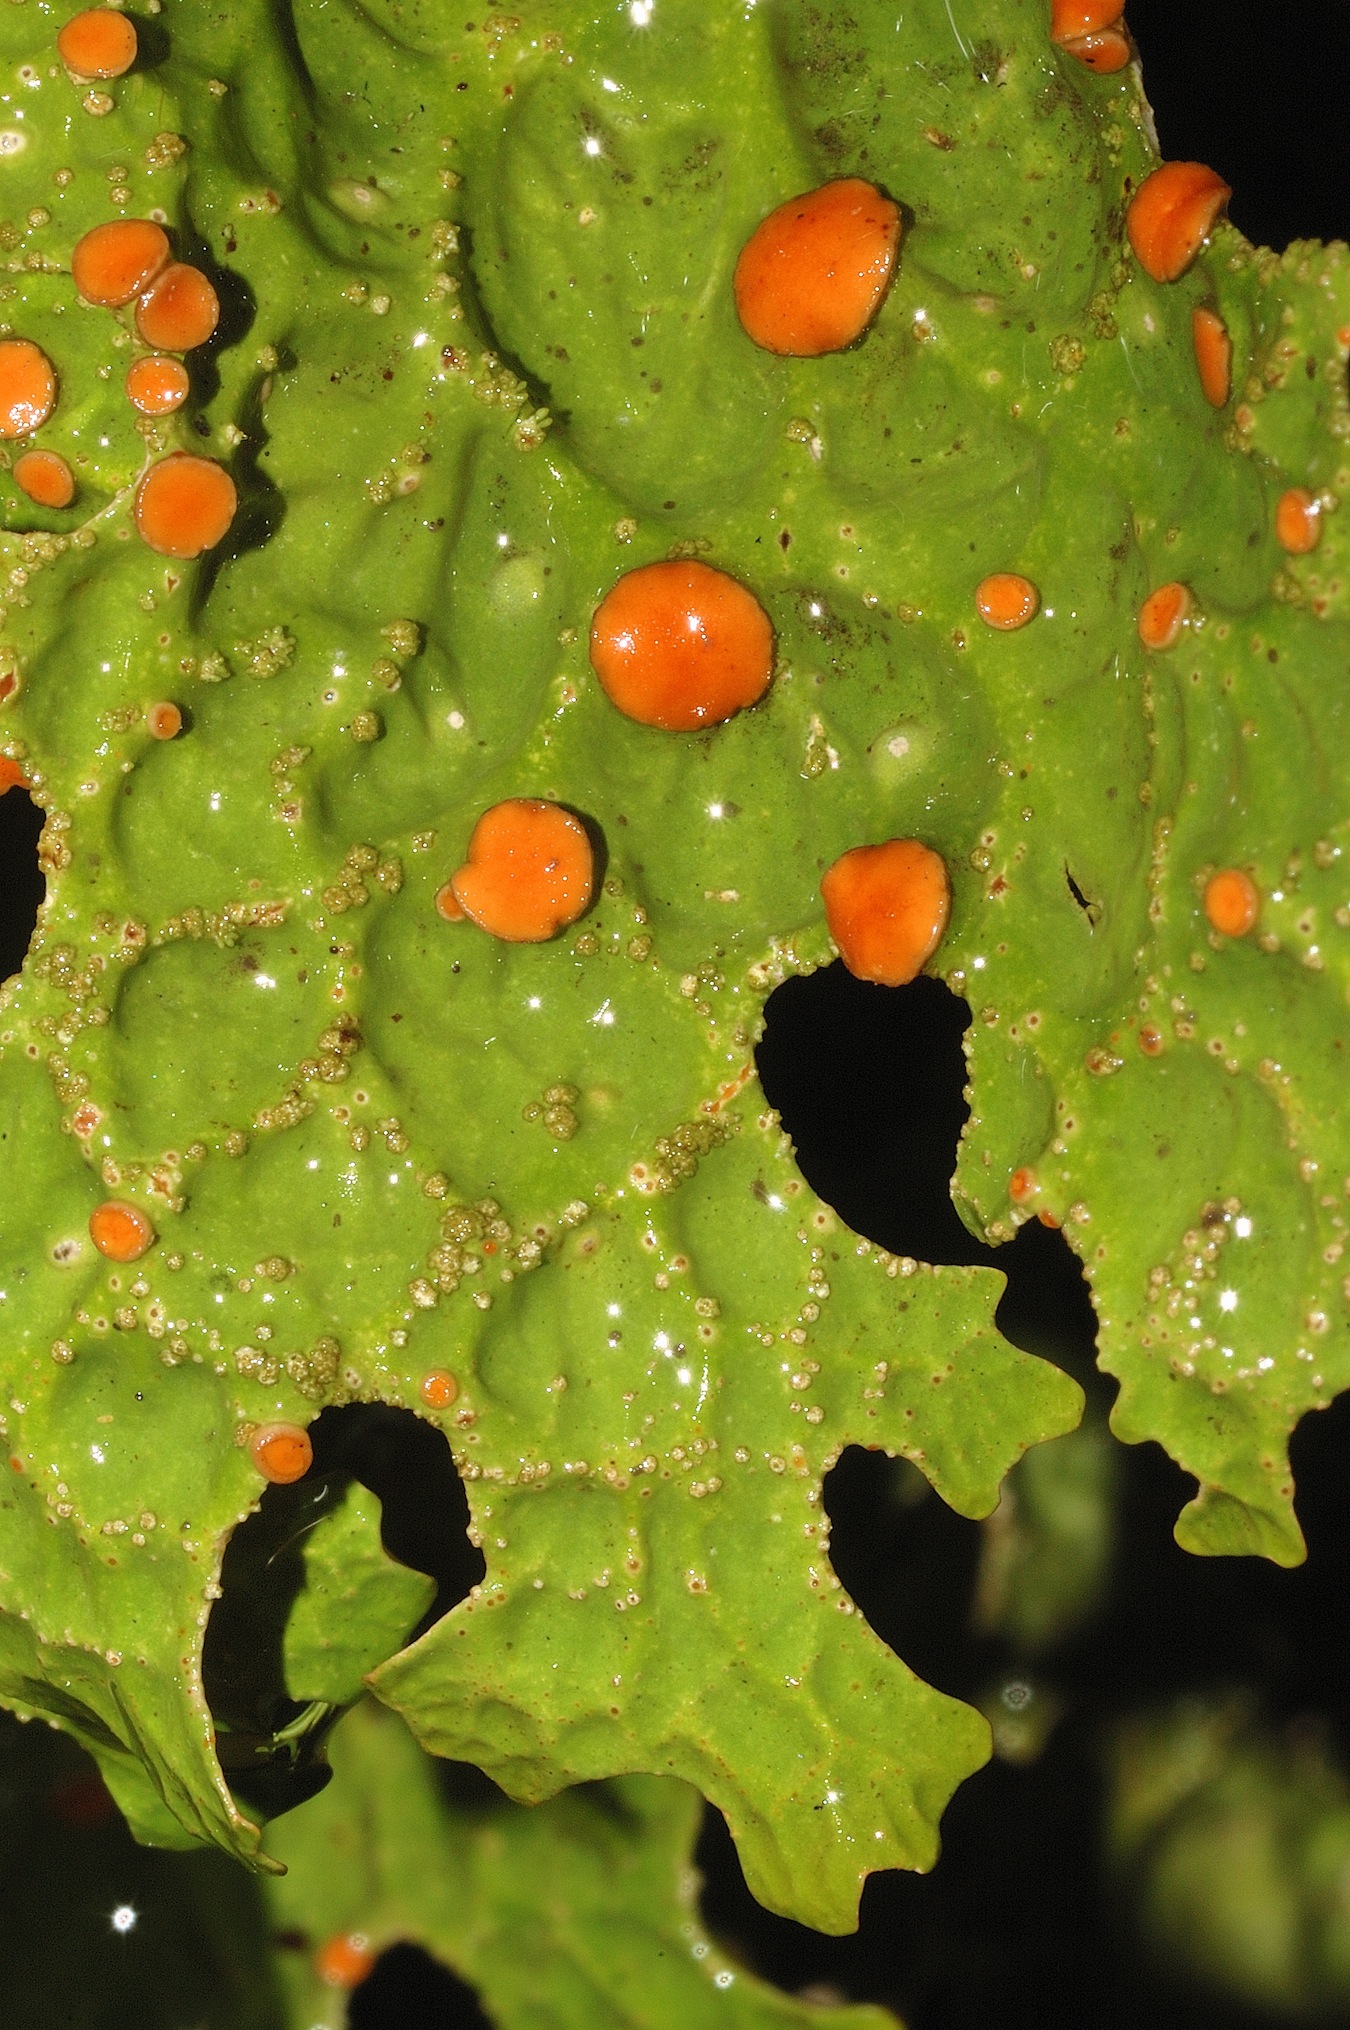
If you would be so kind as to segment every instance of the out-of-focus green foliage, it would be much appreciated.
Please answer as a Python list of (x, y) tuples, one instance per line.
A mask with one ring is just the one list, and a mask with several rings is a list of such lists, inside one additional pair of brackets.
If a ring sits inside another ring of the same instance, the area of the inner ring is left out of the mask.
[[(265, 1891), (277, 1925), (288, 1937), (302, 1933), (313, 1947), (354, 1933), (377, 1952), (400, 1940), (418, 1943), (476, 1988), (489, 2019), (502, 2030), (636, 2030), (670, 2024), (673, 2030), (894, 2030), (895, 2019), (883, 2010), (800, 2004), (741, 1970), (712, 1943), (699, 1917), (692, 1853), (701, 1815), (696, 1792), (669, 1779), (635, 1778), (575, 1788), (547, 1805), (529, 1809), (456, 1783), (457, 1768), (437, 1768), (396, 1719), (367, 1704), (344, 1718), (333, 1742), (334, 1779), (320, 1799), (270, 1828), (267, 1846), (289, 1869)], [(295, 2027), (343, 2024), (343, 1998), (318, 1979), (313, 1954), (291, 1949), (280, 1958)]]
[(1192, 1702), (1125, 1722), (1112, 1742), (1109, 1844), (1117, 1884), (1127, 1892), (1144, 1944), (1168, 1972), (1249, 2004), (1306, 2020), (1341, 2020), (1350, 2004), (1350, 1789), (1343, 1769), (1315, 1733), (1293, 1729), (1282, 1736), (1256, 1723), (1249, 1698)]
[(1090, 1417), (1076, 1432), (1031, 1453), (1008, 1476), (997, 1508), (985, 1524), (975, 1615), (977, 1626), (1004, 1639), (1016, 1652), (1031, 1658), (1071, 1633), (1099, 1607), (1115, 1551), (1117, 1466), (1116, 1451), (1103, 1420)]

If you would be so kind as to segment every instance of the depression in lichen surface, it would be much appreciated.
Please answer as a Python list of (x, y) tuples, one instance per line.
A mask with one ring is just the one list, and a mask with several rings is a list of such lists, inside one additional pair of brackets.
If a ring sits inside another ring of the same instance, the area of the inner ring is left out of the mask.
[(1019, 1453), (1074, 1424), (1077, 1388), (995, 1331), (999, 1275), (889, 1258), (813, 1198), (755, 1081), (753, 1050), (771, 988), (834, 955), (881, 981), (933, 970), (970, 1001), (971, 1112), (953, 1190), (971, 1227), (999, 1240), (1030, 1216), (1061, 1226), (1090, 1278), (1121, 1437), (1157, 1437), (1201, 1486), (1178, 1528), (1193, 1549), (1299, 1556), (1286, 1438), (1346, 1381), (1348, 1152), (1335, 1105), (1350, 1010), (1350, 797), (1343, 778), (1350, 279), (1343, 248), (1258, 253), (1223, 218), (1224, 185), (1200, 164), (1163, 167), (1120, 27), (1030, 0), (917, 5), (552, 0), (472, 23), (418, 0), (276, 7), (169, 0), (135, 27), (60, 38), (69, 10), (24, 0), (0, 21), (0, 395), (6, 571), (0, 587), (0, 777), (41, 804), (47, 897), (22, 973), (0, 995), (0, 1343), (8, 1475), (0, 1515), (0, 1696), (77, 1734), (143, 1837), (262, 1856), (202, 1690), (203, 1639), (228, 1539), (268, 1487), (303, 1479), (313, 1421), (326, 1406), (383, 1401), (440, 1424), (466, 1487), (484, 1581), (407, 1648), (401, 1605), (367, 1681), (425, 1743), (533, 1801), (582, 1778), (679, 1775), (723, 1809), (758, 1897), (826, 1930), (848, 1927), (869, 1869), (931, 1863), (943, 1804), (988, 1748), (980, 1716), (920, 1683), (872, 1634), (832, 1574), (820, 1482), (848, 1443), (905, 1455), (963, 1513), (986, 1513)]

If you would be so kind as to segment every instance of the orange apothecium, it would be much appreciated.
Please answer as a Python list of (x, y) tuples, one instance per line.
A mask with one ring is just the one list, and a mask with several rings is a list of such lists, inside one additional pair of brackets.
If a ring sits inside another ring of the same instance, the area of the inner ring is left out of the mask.
[(1230, 196), (1232, 188), (1212, 169), (1194, 162), (1172, 162), (1163, 165), (1146, 177), (1131, 201), (1126, 218), (1127, 237), (1141, 265), (1158, 282), (1174, 282), (1191, 266)]
[(1235, 938), (1244, 936), (1255, 927), (1260, 915), (1261, 895), (1256, 883), (1245, 870), (1229, 868), (1215, 873), (1206, 884), (1203, 900), (1204, 912), (1213, 929), (1221, 934)]
[(136, 359), (128, 369), (124, 383), (127, 396), (133, 406), (145, 415), (162, 415), (174, 412), (186, 401), (190, 388), (188, 372), (180, 360), (159, 353)]
[(237, 493), (231, 476), (216, 462), (176, 451), (150, 467), (137, 490), (134, 513), (137, 529), (146, 545), (161, 554), (184, 559), (193, 558), (218, 544), (228, 531), (237, 508)]
[(77, 292), (89, 303), (112, 308), (124, 306), (142, 293), (170, 257), (170, 242), (162, 227), (150, 219), (117, 219), (93, 228), (75, 245), (70, 268)]
[(56, 373), (45, 353), (31, 341), (20, 338), (0, 339), (0, 438), (11, 439), (31, 434), (45, 422), (55, 406), (57, 391)]
[(139, 50), (135, 25), (119, 10), (99, 7), (86, 10), (69, 19), (58, 32), (56, 40), (57, 52), (67, 69), (80, 78), (110, 79), (123, 75), (135, 61)]
[(1175, 646), (1192, 611), (1193, 603), (1189, 588), (1181, 582), (1173, 581), (1160, 586), (1147, 596), (1140, 609), (1137, 624), (1139, 636), (1144, 646), (1150, 650), (1163, 651)]
[(287, 1422), (270, 1422), (259, 1427), (250, 1441), (250, 1455), (257, 1470), (272, 1484), (287, 1485), (299, 1480), (308, 1471), (313, 1459), (312, 1444), (307, 1432), (302, 1426)]
[(152, 1222), (139, 1207), (126, 1201), (108, 1200), (96, 1207), (89, 1220), (89, 1232), (95, 1247), (108, 1260), (120, 1263), (129, 1263), (140, 1259), (152, 1246), (156, 1237)]
[(1207, 401), (1215, 408), (1222, 408), (1227, 403), (1231, 390), (1232, 341), (1225, 320), (1215, 309), (1198, 305), (1192, 312), (1193, 347), (1202, 391)]
[(210, 280), (202, 271), (184, 262), (171, 262), (158, 273), (138, 301), (135, 320), (138, 332), (145, 343), (165, 353), (186, 352), (205, 343), (215, 331), (220, 317), (219, 298)]
[(522, 797), (495, 804), (479, 818), (470, 839), (467, 859), (448, 884), (459, 908), (476, 926), (509, 943), (531, 943), (547, 941), (582, 915), (590, 903), (594, 881), (594, 854), (584, 825), (573, 813), (550, 801)]
[(75, 480), (69, 464), (60, 454), (45, 449), (35, 449), (22, 454), (15, 462), (12, 475), (18, 487), (37, 505), (59, 510), (69, 505), (75, 495)]
[(820, 884), (829, 931), (847, 969), (858, 978), (888, 986), (900, 986), (914, 979), (940, 944), (950, 914), (950, 886), (946, 863), (936, 851), (916, 839), (894, 839), (881, 844), (860, 846), (844, 853), (828, 868)]
[(812, 357), (842, 349), (860, 337), (876, 314), (893, 272), (902, 234), (899, 207), (867, 181), (852, 176), (825, 184), (778, 207), (753, 232), (739, 255), (733, 285), (738, 316), (749, 337), (766, 350), (785, 356)]
[(975, 597), (978, 612), (987, 625), (999, 631), (1014, 631), (1026, 625), (1039, 611), (1040, 598), (1037, 587), (1029, 580), (1019, 574), (1005, 572), (988, 575), (977, 587)]
[(677, 560), (641, 566), (620, 578), (594, 613), (589, 658), (603, 688), (617, 708), (639, 723), (669, 731), (694, 731), (719, 724), (760, 699), (768, 688), (773, 669), (774, 635), (768, 616), (748, 589), (724, 572), (697, 561)]

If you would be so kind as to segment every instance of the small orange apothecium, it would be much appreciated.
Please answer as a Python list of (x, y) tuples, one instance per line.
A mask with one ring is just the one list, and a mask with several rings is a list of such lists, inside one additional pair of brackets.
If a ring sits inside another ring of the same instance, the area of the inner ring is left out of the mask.
[(237, 491), (229, 474), (217, 462), (177, 451), (151, 466), (139, 485), (135, 502), (135, 523), (143, 542), (160, 554), (188, 560), (219, 544), (229, 529), (237, 507)]
[(1296, 555), (1309, 553), (1317, 548), (1321, 534), (1321, 506), (1317, 497), (1305, 488), (1294, 487), (1282, 494), (1276, 506), (1275, 529), (1277, 540), (1287, 553)]
[(423, 1402), (433, 1409), (443, 1409), (453, 1404), (459, 1395), (459, 1384), (454, 1374), (447, 1370), (438, 1368), (430, 1371), (423, 1376), (419, 1390)]
[(170, 257), (170, 243), (162, 227), (148, 219), (117, 219), (93, 228), (77, 243), (72, 254), (71, 271), (77, 291), (87, 302), (105, 307), (122, 307), (141, 294)]
[(313, 1459), (312, 1445), (307, 1432), (302, 1426), (287, 1422), (272, 1422), (260, 1426), (251, 1439), (249, 1449), (254, 1466), (265, 1479), (274, 1484), (287, 1485), (299, 1480), (308, 1471)]
[(976, 605), (981, 617), (989, 627), (1002, 631), (1014, 631), (1026, 625), (1037, 613), (1040, 602), (1038, 590), (1032, 582), (1019, 574), (997, 573), (984, 578), (976, 589)]
[(1143, 181), (1128, 207), (1126, 226), (1131, 245), (1144, 270), (1158, 282), (1174, 282), (1191, 266), (1231, 194), (1231, 189), (1214, 170), (1194, 162), (1173, 162), (1162, 165)]
[(770, 620), (751, 592), (729, 575), (698, 561), (656, 562), (623, 574), (595, 612), (590, 639), (590, 660), (603, 689), (618, 709), (641, 724), (669, 731), (694, 731), (719, 724), (763, 697), (773, 672), (774, 634)]
[(1064, 43), (1063, 48), (1097, 74), (1112, 74), (1125, 67), (1133, 53), (1128, 35), (1118, 26)]
[(1206, 306), (1198, 306), (1192, 310), (1192, 336), (1198, 374), (1205, 399), (1215, 408), (1222, 408), (1228, 401), (1231, 390), (1232, 341), (1225, 321), (1218, 311)]
[(26, 787), (26, 779), (18, 763), (9, 757), (0, 755), (0, 796), (6, 794), (13, 787)]
[(1051, 0), (1051, 40), (1062, 45), (1099, 32), (1115, 24), (1123, 12), (1123, 0)]
[(126, 1201), (109, 1200), (96, 1207), (89, 1220), (89, 1233), (96, 1249), (109, 1260), (120, 1263), (129, 1263), (140, 1259), (152, 1246), (156, 1237), (152, 1222), (139, 1207)]
[(179, 706), (173, 701), (157, 701), (149, 707), (146, 714), (147, 728), (156, 740), (167, 741), (176, 738), (183, 728), (183, 715)]
[(92, 8), (75, 15), (63, 25), (56, 38), (57, 52), (67, 69), (80, 78), (111, 79), (125, 74), (136, 60), (139, 45), (134, 25), (122, 12), (109, 8)]
[(742, 327), (756, 344), (779, 355), (810, 358), (845, 348), (859, 338), (874, 318), (892, 276), (902, 234), (899, 207), (867, 181), (853, 177), (831, 182), (780, 205), (758, 226), (741, 251), (734, 275), (735, 302)]
[(67, 461), (57, 453), (47, 450), (35, 449), (25, 453), (16, 460), (13, 470), (13, 477), (20, 490), (37, 505), (53, 509), (62, 509), (69, 505), (75, 494), (74, 476)]
[(138, 332), (145, 343), (167, 353), (185, 352), (203, 344), (213, 335), (220, 318), (219, 298), (209, 278), (200, 270), (183, 262), (173, 262), (162, 269), (139, 299), (135, 319)]
[(898, 839), (848, 850), (828, 868), (820, 884), (829, 931), (847, 969), (858, 978), (888, 986), (904, 985), (916, 977), (941, 942), (950, 913), (950, 886), (945, 860), (931, 848), (915, 839)]
[(577, 817), (555, 802), (526, 798), (506, 800), (490, 808), (479, 819), (470, 838), (467, 860), (451, 878), (452, 895), (465, 915), (480, 928), (507, 942), (544, 942), (578, 919), (590, 904), (594, 879), (594, 855), (585, 827)]
[(134, 361), (126, 373), (125, 392), (132, 405), (145, 415), (162, 415), (174, 412), (186, 401), (190, 387), (188, 372), (180, 360), (155, 353)]
[(1188, 586), (1176, 581), (1160, 585), (1143, 601), (1137, 622), (1139, 636), (1146, 649), (1165, 652), (1176, 644), (1192, 611), (1193, 602)]
[(1242, 937), (1254, 928), (1260, 916), (1261, 896), (1256, 883), (1248, 873), (1239, 869), (1224, 869), (1214, 874), (1206, 884), (1203, 901), (1205, 915), (1215, 931), (1232, 938)]
[(331, 1987), (349, 1990), (355, 1988), (368, 1978), (376, 1963), (376, 1957), (363, 1933), (349, 1932), (330, 1937), (319, 1949), (315, 1956), (315, 1971), (320, 1981)]
[(51, 413), (56, 401), (57, 387), (55, 372), (45, 353), (28, 339), (9, 338), (0, 341), (0, 438), (11, 439), (27, 435), (39, 428)]

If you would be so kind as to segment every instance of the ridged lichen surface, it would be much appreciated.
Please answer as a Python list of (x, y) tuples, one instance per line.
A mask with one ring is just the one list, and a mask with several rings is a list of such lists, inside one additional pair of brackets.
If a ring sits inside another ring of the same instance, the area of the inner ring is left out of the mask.
[[(1153, 282), (1130, 254), (1125, 210), (1158, 157), (1135, 69), (1100, 77), (1050, 42), (1043, 0), (812, 7), (801, 0), (553, 0), (473, 22), (429, 4), (172, 0), (143, 21), (137, 68), (93, 92), (56, 60), (64, 8), (23, 0), (0, 19), (0, 321), (54, 362), (60, 399), (36, 440), (71, 463), (74, 503), (39, 510), (4, 476), (0, 745), (43, 808), (47, 901), (21, 975), (0, 994), (0, 1357), (9, 1466), (0, 1506), (0, 1694), (75, 1731), (144, 1836), (259, 1850), (221, 1774), (201, 1680), (202, 1639), (229, 1534), (261, 1496), (250, 1436), (347, 1401), (386, 1401), (440, 1421), (467, 1487), (485, 1582), (370, 1681), (433, 1751), (478, 1764), (522, 1800), (599, 1776), (677, 1774), (722, 1806), (758, 1897), (826, 1930), (848, 1927), (869, 1869), (931, 1863), (945, 1799), (988, 1750), (983, 1719), (921, 1683), (872, 1634), (831, 1571), (820, 1482), (847, 1443), (908, 1457), (962, 1513), (985, 1514), (1019, 1453), (1076, 1421), (1077, 1387), (995, 1331), (999, 1275), (898, 1261), (848, 1231), (806, 1186), (754, 1079), (753, 1047), (772, 986), (831, 957), (818, 882), (850, 846), (914, 836), (947, 861), (954, 904), (933, 968), (970, 1001), (971, 1112), (954, 1188), (966, 1218), (996, 1240), (1033, 1212), (1060, 1223), (1089, 1275), (1122, 1438), (1158, 1438), (1201, 1487), (1178, 1528), (1192, 1549), (1299, 1557), (1286, 1437), (1346, 1381), (1344, 1051), (1350, 974), (1344, 529), (1350, 282), (1343, 248), (1260, 254), (1224, 223), (1181, 281)], [(702, 558), (748, 585), (774, 624), (776, 669), (764, 703), (703, 734), (663, 733), (619, 715), (588, 667), (591, 614), (622, 571), (670, 555)], [(737, 323), (730, 277), (745, 238), (782, 200), (844, 174), (871, 179), (902, 205), (906, 231), (892, 288), (859, 344), (814, 361), (771, 357)], [(223, 303), (178, 416), (139, 424), (121, 384), (138, 347), (130, 314), (81, 304), (69, 268), (81, 235), (111, 217), (159, 218)], [(570, 806), (598, 841), (602, 878), (590, 913), (552, 942), (508, 945), (435, 909), (485, 808), (524, 795)], [(241, 504), (225, 541), (191, 563), (146, 548), (132, 510), (143, 467), (179, 448), (227, 465)], [(1194, 307), (1218, 309), (1234, 343), (1233, 399), (1209, 405), (1191, 351)], [(1264, 897), (1258, 933), (1210, 932), (1204, 881), (1247, 867)], [(90, 1244), (89, 1215), (109, 1197), (140, 1208), (156, 1244), (121, 1268)], [(998, 570), (1032, 580), (1041, 610), (1017, 633), (984, 626), (974, 590)], [(1142, 647), (1138, 608), (1167, 581), (1191, 588), (1193, 619), (1170, 650)], [(1320, 498), (1319, 548), (1291, 559), (1275, 539), (1275, 503), (1293, 485)], [(154, 738), (147, 712), (167, 700), (184, 715), (177, 738)], [(433, 1369), (459, 1388), (442, 1411), (421, 1394)]]

